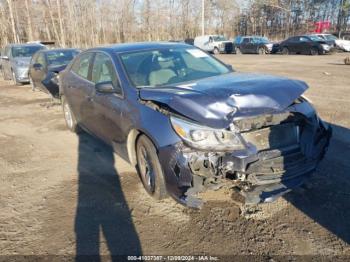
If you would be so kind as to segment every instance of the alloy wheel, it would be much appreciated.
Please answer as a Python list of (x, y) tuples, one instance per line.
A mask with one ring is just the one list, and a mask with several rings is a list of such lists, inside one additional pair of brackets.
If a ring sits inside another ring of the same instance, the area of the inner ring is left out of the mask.
[(144, 185), (147, 191), (152, 193), (155, 189), (155, 178), (154, 169), (150, 158), (146, 148), (142, 145), (139, 149), (138, 156), (138, 161), (141, 178)]
[(265, 55), (266, 53), (265, 49), (263, 48), (259, 48), (259, 54), (261, 55)]

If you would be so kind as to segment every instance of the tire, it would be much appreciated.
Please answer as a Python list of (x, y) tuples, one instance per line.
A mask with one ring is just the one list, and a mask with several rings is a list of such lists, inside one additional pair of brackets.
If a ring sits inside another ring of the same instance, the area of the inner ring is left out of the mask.
[(290, 53), (289, 54), (289, 49), (286, 47), (285, 46), (282, 50), (282, 54), (285, 55), (289, 55)]
[(61, 96), (61, 102), (64, 116), (67, 127), (70, 131), (75, 133), (79, 133), (81, 132), (81, 128), (80, 128), (72, 111), (69, 105), (64, 96)]
[(141, 135), (137, 140), (136, 147), (137, 167), (137, 171), (143, 185), (147, 193), (158, 201), (167, 197), (167, 193), (165, 185), (163, 172), (160, 164), (156, 149), (154, 145), (150, 139), (144, 135)]
[(317, 48), (311, 48), (310, 51), (310, 55), (313, 56), (319, 55), (319, 52)]
[(23, 85), (21, 84), (23, 83), (18, 82), (18, 80), (17, 80), (15, 72), (12, 70), (11, 69), (12, 74), (11, 79), (14, 85), (19, 86)]
[(215, 47), (213, 51), (213, 52), (215, 55), (219, 55), (220, 53), (219, 49), (216, 47)]
[(266, 49), (262, 47), (261, 46), (258, 50), (258, 54), (261, 55), (266, 55)]

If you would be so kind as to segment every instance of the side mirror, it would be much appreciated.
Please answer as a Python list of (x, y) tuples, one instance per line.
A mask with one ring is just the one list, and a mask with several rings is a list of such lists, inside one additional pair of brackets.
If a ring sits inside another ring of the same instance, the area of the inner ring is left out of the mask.
[(42, 70), (43, 69), (43, 65), (39, 63), (35, 63), (34, 65), (33, 63), (33, 68), (36, 70)]
[(105, 82), (97, 83), (95, 86), (95, 88), (98, 92), (103, 93), (116, 93), (117, 91), (114, 87), (112, 82), (110, 81)]
[(9, 57), (7, 56), (2, 56), (1, 59), (6, 60), (8, 61), (9, 59)]

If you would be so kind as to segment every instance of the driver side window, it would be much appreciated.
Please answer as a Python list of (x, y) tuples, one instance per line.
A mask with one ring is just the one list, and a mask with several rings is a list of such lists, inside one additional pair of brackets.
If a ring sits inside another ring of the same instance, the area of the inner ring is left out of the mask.
[(115, 70), (113, 63), (110, 57), (106, 55), (101, 53), (97, 53), (94, 60), (92, 71), (92, 82), (96, 84), (106, 82), (112, 82), (113, 85), (117, 92), (117, 93), (122, 94), (121, 89)]

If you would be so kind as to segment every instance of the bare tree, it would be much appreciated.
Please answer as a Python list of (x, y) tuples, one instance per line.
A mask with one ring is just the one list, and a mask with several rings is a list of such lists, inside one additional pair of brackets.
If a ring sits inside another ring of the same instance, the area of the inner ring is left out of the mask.
[(9, 9), (9, 13), (11, 24), (13, 37), (13, 41), (16, 43), (19, 42), (19, 38), (17, 33), (15, 21), (14, 16), (13, 8), (13, 4), (12, 0), (7, 0), (8, 7)]

